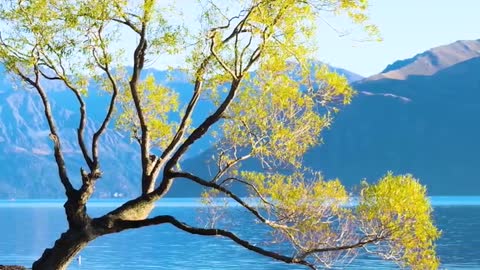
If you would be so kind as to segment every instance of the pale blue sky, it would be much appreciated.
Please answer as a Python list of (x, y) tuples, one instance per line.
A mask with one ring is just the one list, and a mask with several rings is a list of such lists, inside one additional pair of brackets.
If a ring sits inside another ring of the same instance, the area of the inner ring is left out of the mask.
[[(317, 58), (325, 63), (350, 70), (364, 76), (372, 75), (380, 72), (389, 64), (396, 60), (409, 58), (430, 48), (450, 43), (459, 40), (465, 40), (480, 39), (480, 0), (369, 0), (371, 20), (380, 28), (384, 41), (379, 43), (375, 42), (359, 42), (355, 40), (360, 32), (356, 30), (351, 34), (342, 37), (323, 22), (319, 22), (318, 44), (320, 48)], [(347, 30), (353, 26), (344, 20), (332, 16), (325, 19), (339, 30)], [(176, 0), (175, 4), (186, 4), (182, 7), (185, 17), (192, 23), (196, 23), (192, 15), (192, 6), (187, 4), (192, 0)], [(178, 59), (167, 57), (162, 57), (162, 61), (151, 63), (151, 67), (162, 69), (167, 65), (175, 65)]]
[(460, 40), (480, 39), (480, 0), (370, 0), (371, 7), (370, 12), (372, 20), (381, 30), (384, 41), (380, 43), (369, 42), (363, 43), (353, 42), (349, 36), (341, 38), (333, 31), (326, 28), (322, 31), (323, 44), (318, 58), (332, 65), (344, 68), (360, 74), (366, 76), (378, 73), (387, 65), (398, 59), (405, 59), (430, 48)]

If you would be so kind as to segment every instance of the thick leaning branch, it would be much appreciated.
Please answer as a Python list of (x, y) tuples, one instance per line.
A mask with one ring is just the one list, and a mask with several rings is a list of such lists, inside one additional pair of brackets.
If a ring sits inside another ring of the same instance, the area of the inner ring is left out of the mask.
[[(280, 229), (282, 230), (288, 228), (283, 225), (278, 224), (265, 218), (254, 208), (249, 205), (239, 197), (229, 190), (215, 183), (201, 179), (201, 178), (196, 176), (189, 173), (179, 172), (172, 173), (172, 177), (177, 177), (186, 178), (195, 182), (203, 186), (215, 189), (223, 193), (231, 198), (241, 205), (250, 212), (256, 217), (263, 223), (275, 229)], [(365, 247), (370, 244), (374, 244), (386, 239), (388, 235), (383, 233), (378, 235), (369, 235), (364, 237), (357, 242), (352, 244), (346, 245), (331, 246), (319, 248), (313, 248), (304, 250), (296, 255), (295, 258), (299, 260), (305, 260), (308, 256), (319, 253), (320, 253), (349, 250)], [(290, 235), (292, 241), (294, 242), (295, 238)], [(260, 198), (265, 201), (267, 201), (262, 197)]]
[(183, 231), (193, 234), (207, 236), (222, 236), (228, 238), (243, 247), (264, 256), (290, 264), (297, 264), (306, 266), (312, 269), (316, 269), (314, 265), (305, 260), (294, 257), (282, 255), (282, 254), (264, 249), (238, 237), (237, 235), (229, 231), (221, 229), (208, 229), (193, 227), (176, 219), (174, 216), (164, 215), (148, 219), (135, 221), (121, 220), (115, 221), (115, 227), (121, 230), (131, 229), (154, 225), (166, 224), (170, 224)]
[(131, 29), (136, 33), (139, 34), (141, 34), (141, 31), (127, 18), (123, 18), (123, 20), (115, 18), (112, 18), (112, 20), (119, 23), (129, 27)]
[[(41, 85), (40, 81), (40, 77), (45, 75), (40, 69), (41, 65), (39, 57), (41, 52), (37, 47), (29, 57), (34, 60), (32, 68), (33, 69), (34, 79), (32, 79), (18, 68), (16, 65), (11, 66), (11, 71), (17, 75), (26, 83), (33, 87), (39, 95), (43, 106), (44, 106), (44, 113), (50, 132), (50, 137), (54, 144), (54, 155), (60, 180), (60, 181), (64, 187), (67, 200), (64, 206), (66, 212), (69, 228), (75, 228), (77, 229), (83, 227), (89, 220), (80, 192), (74, 188), (68, 176), (68, 175), (61, 147), (61, 141), (51, 109), (51, 106), (46, 92)], [(59, 74), (57, 72), (58, 77), (50, 77), (54, 80), (61, 79)]]
[(61, 182), (64, 187), (67, 198), (67, 201), (64, 205), (67, 217), (69, 228), (75, 228), (77, 229), (85, 226), (85, 225), (90, 219), (86, 211), (85, 205), (89, 195), (93, 192), (93, 186), (84, 184), (89, 180), (84, 177), (82, 169), (82, 180), (84, 183), (80, 191), (74, 188), (69, 179), (61, 147), (60, 137), (57, 132), (49, 101), (45, 91), (41, 86), (39, 80), (40, 74), (37, 63), (34, 66), (35, 81), (30, 79), (17, 69), (15, 71), (23, 80), (27, 82), (35, 88), (40, 96), (45, 110), (45, 115), (51, 132), (50, 137), (54, 143), (54, 154)]
[(229, 92), (226, 98), (213, 114), (208, 117), (200, 126), (195, 129), (192, 133), (183, 143), (173, 155), (171, 159), (166, 163), (165, 169), (166, 171), (171, 170), (180, 158), (193, 143), (204, 135), (212, 125), (216, 123), (221, 117), (233, 100), (236, 95), (238, 89), (242, 78), (240, 75), (239, 77), (232, 80)]
[[(153, 190), (156, 179), (160, 171), (167, 161), (170, 156), (180, 143), (187, 129), (187, 125), (190, 119), (195, 107), (198, 102), (202, 90), (203, 80), (200, 74), (204, 72), (205, 67), (202, 67), (201, 67), (197, 73), (197, 77), (194, 88), (194, 93), (191, 99), (186, 108), (185, 114), (182, 118), (180, 125), (171, 142), (163, 152), (160, 157), (155, 159), (153, 168), (151, 172), (151, 176), (146, 185), (148, 191)], [(171, 185), (170, 179), (165, 179), (162, 181), (163, 187), (161, 188), (165, 191), (167, 191)], [(204, 64), (206, 66), (208, 59), (205, 59)]]
[[(97, 131), (92, 135), (91, 149), (92, 157), (89, 164), (90, 173), (86, 173), (83, 169), (79, 170), (82, 176), (82, 185), (80, 189), (80, 193), (78, 202), (78, 206), (82, 208), (84, 207), (94, 191), (95, 181), (101, 177), (101, 172), (99, 166), (98, 142), (101, 136), (105, 131), (112, 116), (118, 91), (117, 85), (110, 71), (108, 62), (103, 64), (97, 57), (95, 47), (92, 50), (93, 57), (98, 67), (105, 72), (112, 86), (112, 93), (106, 115)], [(106, 58), (107, 53), (101, 35), (103, 28), (101, 25), (98, 30), (98, 39), (100, 40), (103, 57)], [(70, 87), (77, 95), (79, 92)]]

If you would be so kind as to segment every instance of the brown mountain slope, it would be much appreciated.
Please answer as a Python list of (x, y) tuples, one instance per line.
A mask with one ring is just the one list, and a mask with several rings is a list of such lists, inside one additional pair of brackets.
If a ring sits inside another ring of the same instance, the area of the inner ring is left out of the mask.
[(439, 71), (457, 64), (480, 56), (480, 40), (469, 40), (467, 41), (459, 41), (446, 45), (437, 47), (416, 55), (411, 58), (397, 61), (387, 67), (382, 72), (365, 80), (393, 79), (396, 80), (404, 80), (413, 75), (428, 76), (433, 75)]

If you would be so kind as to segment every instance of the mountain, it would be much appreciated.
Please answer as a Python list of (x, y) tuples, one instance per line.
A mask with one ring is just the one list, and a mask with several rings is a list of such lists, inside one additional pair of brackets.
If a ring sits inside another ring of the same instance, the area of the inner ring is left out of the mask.
[(450, 44), (437, 47), (416, 55), (411, 58), (397, 61), (388, 66), (379, 74), (368, 78), (368, 80), (391, 79), (403, 80), (411, 76), (427, 76), (432, 75), (444, 69), (473, 58), (480, 57), (480, 40), (461, 40)]
[[(330, 71), (343, 75), (350, 83), (356, 82), (361, 80), (365, 78), (364, 77), (358, 74), (348, 70), (341, 68), (329, 65), (326, 65), (329, 67)], [(324, 63), (321, 62), (318, 62), (316, 63), (320, 65)]]
[[(52, 153), (52, 146), (46, 121), (43, 116), (43, 107), (40, 103), (37, 95), (31, 91), (19, 90), (2, 90), (0, 94), (0, 167), (0, 198), (31, 198), (60, 197), (62, 193)], [(120, 194), (130, 194), (134, 187), (131, 182), (131, 178), (138, 177), (136, 172), (122, 164), (134, 164), (137, 151), (125, 135), (115, 131), (109, 131), (100, 142), (100, 149), (103, 159), (109, 161), (102, 164), (106, 176), (98, 182), (98, 196), (110, 197), (116, 192)], [(76, 131), (78, 120), (77, 105), (72, 103), (70, 93), (65, 91), (51, 92), (53, 110), (62, 141), (63, 150), (70, 175), (75, 184), (80, 184), (79, 171), (80, 166), (86, 168), (77, 145)], [(99, 123), (89, 119), (85, 130), (87, 134), (93, 134)], [(89, 106), (92, 115), (105, 114), (99, 107)], [(94, 100), (99, 104), (106, 101), (106, 95)]]
[[(36, 92), (22, 85), (12, 81), (12, 77), (0, 69), (0, 172), (0, 198), (58, 198), (63, 196), (63, 191), (58, 179), (58, 175), (52, 152), (52, 145), (49, 135), (48, 125), (43, 115), (43, 106)], [(101, 168), (104, 176), (97, 182), (95, 197), (133, 196), (139, 193), (139, 148), (126, 133), (116, 130), (112, 122), (110, 127), (99, 142)], [(78, 146), (76, 134), (79, 118), (78, 104), (73, 94), (58, 84), (47, 84), (47, 91), (52, 107), (53, 114), (62, 140), (62, 146), (68, 170), (74, 184), (80, 185), (79, 169), (86, 166)], [(87, 106), (88, 120), (85, 129), (85, 138), (88, 146), (92, 134), (97, 130), (105, 114), (110, 96), (100, 91), (96, 85), (92, 84), (88, 94), (85, 98)], [(149, 69), (146, 73), (153, 74), (158, 82), (162, 82), (182, 92), (191, 86), (185, 77), (178, 73)], [(199, 110), (205, 110), (205, 105), (200, 105)], [(171, 81), (169, 76), (175, 76), (175, 80)]]
[[(350, 104), (341, 110), (331, 127), (322, 134), (324, 144), (310, 150), (303, 159), (306, 165), (320, 171), (329, 179), (338, 178), (353, 191), (363, 178), (372, 183), (388, 171), (396, 173), (411, 173), (427, 186), (430, 195), (480, 195), (480, 177), (478, 171), (480, 167), (480, 127), (478, 119), (480, 115), (480, 40), (461, 41), (431, 49), (406, 60), (400, 60), (388, 66), (379, 74), (357, 81), (352, 84), (358, 93)], [(189, 161), (190, 168), (203, 168), (197, 171), (206, 175), (208, 165), (204, 162), (211, 154), (207, 153)], [(259, 168), (254, 162), (245, 164), (242, 169), (253, 170)]]
[[(364, 79), (346, 70), (331, 68), (349, 78), (358, 93), (354, 98), (351, 105), (346, 106), (337, 116), (331, 128), (323, 133), (324, 144), (309, 151), (304, 159), (307, 166), (320, 170), (329, 178), (339, 177), (348, 187), (355, 187), (363, 178), (374, 181), (391, 169), (395, 173), (412, 173), (428, 186), (429, 195), (480, 195), (480, 187), (476, 168), (480, 167), (480, 128), (477, 124), (480, 113), (480, 40), (472, 41), (461, 41), (432, 49), (405, 60), (398, 61), (388, 66), (381, 73)], [(34, 93), (22, 90), (13, 91), (11, 82), (0, 73), (0, 172), (0, 198), (62, 197), (62, 193), (51, 151), (51, 146), (45, 120), (39, 115), (43, 109)], [(102, 162), (104, 177), (98, 181), (95, 197), (109, 197), (117, 195), (132, 196), (138, 194), (139, 180), (138, 147), (123, 133), (110, 129), (101, 142)], [(84, 166), (76, 145), (75, 131), (78, 119), (77, 104), (70, 98), (72, 94), (52, 85), (51, 95), (54, 114), (62, 127), (62, 136), (65, 142), (64, 150), (72, 177), (78, 175), (79, 166)], [(205, 177), (209, 174), (208, 161), (211, 156), (206, 139), (182, 164), (182, 168), (193, 169)], [(150, 70), (157, 80), (164, 82), (181, 93), (180, 97), (182, 105), (188, 100), (191, 86), (184, 74), (175, 70), (174, 80), (167, 80), (171, 76), (162, 71)], [(108, 97), (94, 90), (88, 97), (87, 106), (92, 117), (88, 120), (87, 133), (93, 132), (105, 111), (104, 105)], [(180, 179), (173, 187), (171, 196), (198, 196), (200, 189)], [(211, 109), (211, 104), (202, 101), (199, 110), (206, 115)], [(245, 164), (244, 169), (251, 169), (256, 166), (253, 162)], [(203, 120), (197, 117), (194, 122)]]
[[(63, 191), (58, 179), (58, 175), (52, 153), (52, 143), (48, 136), (49, 132), (47, 123), (43, 115), (43, 107), (37, 94), (14, 81), (0, 66), (0, 172), (0, 198), (54, 198), (63, 196)], [(95, 197), (132, 196), (139, 194), (139, 146), (133, 143), (127, 134), (117, 131), (112, 124), (100, 141), (100, 154), (103, 177), (97, 182)], [(48, 94), (50, 98), (54, 117), (60, 131), (66, 163), (74, 184), (79, 185), (80, 181), (78, 172), (80, 167), (86, 167), (77, 143), (76, 132), (79, 118), (78, 105), (73, 95), (61, 85), (53, 83), (48, 85)], [(109, 101), (109, 96), (102, 92), (93, 84), (86, 99), (87, 109), (89, 118), (85, 130), (87, 139), (98, 127), (106, 112), (106, 106)], [(149, 69), (144, 74), (152, 74), (156, 80), (176, 90), (180, 95), (180, 104), (185, 105), (190, 97), (192, 86), (184, 72), (178, 70), (164, 71)], [(205, 100), (200, 100), (196, 110), (196, 116), (193, 120), (194, 125), (200, 123), (212, 110), (211, 103)], [(199, 154), (208, 148), (208, 138), (199, 141), (190, 150), (186, 158)], [(361, 76), (342, 69), (334, 68), (340, 73), (358, 80)], [(186, 194), (183, 189), (169, 193), (173, 196), (181, 196)]]
[(473, 41), (461, 41), (429, 50), (410, 59), (398, 61), (389, 66), (381, 73), (352, 84), (359, 93), (351, 104), (343, 109), (334, 122), (330, 130), (324, 133), (324, 145), (314, 149), (307, 154), (305, 161), (311, 166), (321, 170), (329, 177), (339, 177), (349, 186), (353, 186), (362, 178), (372, 181), (377, 179), (389, 170), (398, 173), (412, 173), (426, 185), (430, 195), (480, 195), (480, 186), (478, 170), (480, 163), (480, 127), (477, 123), (480, 113), (480, 40)]

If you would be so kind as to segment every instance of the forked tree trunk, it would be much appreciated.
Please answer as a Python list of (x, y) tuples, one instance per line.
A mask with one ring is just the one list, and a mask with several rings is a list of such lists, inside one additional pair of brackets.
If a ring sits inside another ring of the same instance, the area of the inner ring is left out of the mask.
[(92, 233), (87, 230), (78, 231), (70, 229), (61, 235), (59, 239), (55, 243), (53, 247), (45, 250), (41, 257), (33, 263), (32, 270), (66, 270), (68, 265), (83, 248), (91, 241), (96, 238), (96, 235)]
[(69, 229), (61, 235), (52, 248), (46, 249), (40, 258), (33, 263), (32, 270), (66, 270), (70, 263), (87, 244), (96, 238), (103, 235), (120, 232), (128, 227), (119, 227), (115, 225), (115, 220), (125, 220), (132, 221), (145, 219), (151, 212), (154, 207), (154, 200), (151, 201), (137, 201), (126, 204), (104, 217), (96, 219), (93, 221), (86, 217), (80, 218), (79, 225), (76, 226), (77, 229)]

